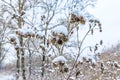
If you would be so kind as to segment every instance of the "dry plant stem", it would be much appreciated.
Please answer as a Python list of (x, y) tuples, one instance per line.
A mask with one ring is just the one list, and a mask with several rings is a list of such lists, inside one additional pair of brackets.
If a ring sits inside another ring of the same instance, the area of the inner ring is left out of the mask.
[[(46, 22), (45, 27), (45, 31), (44, 42), (44, 46), (48, 45), (47, 44), (47, 40), (46, 37), (47, 39), (47, 34), (48, 26), (50, 22), (54, 16), (54, 10), (53, 13), (49, 20), (47, 21)], [(44, 52), (43, 50), (43, 52), (42, 65), (42, 77), (44, 77), (44, 73), (45, 71), (44, 67), (45, 61), (45, 57), (46, 47)], [(48, 18), (49, 16), (49, 12), (51, 11), (48, 11)]]
[(28, 45), (29, 58), (29, 78), (31, 75), (31, 70), (32, 64), (31, 66), (32, 62), (32, 54), (30, 50), (30, 44), (29, 46), (30, 41), (30, 38), (29, 38), (27, 43)]
[[(21, 55), (21, 64), (22, 78), (24, 80), (26, 80), (25, 69), (25, 57), (24, 59), (25, 54), (23, 48), (20, 49)], [(23, 2), (20, 0), (18, 2), (18, 7), (19, 5), (18, 12), (20, 16), (21, 14), (23, 9), (24, 2)], [(22, 28), (22, 24), (23, 26), (22, 22), (23, 24), (21, 16), (18, 18), (18, 27), (21, 28)], [(22, 48), (24, 43), (23, 42), (23, 37), (21, 36), (19, 36), (20, 45)]]
[[(88, 35), (91, 30), (92, 29), (96, 26), (94, 24), (93, 28), (89, 29), (83, 38), (81, 42), (81, 43), (78, 44), (78, 51), (79, 51), (76, 59), (71, 70), (70, 74), (68, 76), (67, 80), (69, 80), (69, 79), (71, 76), (71, 74), (73, 70), (74, 69), (78, 59), (81, 53), (80, 50), (81, 52), (81, 48), (84, 41)], [(77, 31), (77, 40), (79, 43), (78, 29)]]
[(4, 59), (6, 54), (3, 54), (2, 51), (2, 43), (0, 41), (0, 66), (1, 64)]
[(58, 71), (56, 67), (55, 72), (55, 80), (57, 80), (58, 75)]
[(20, 79), (19, 78), (20, 70), (20, 54), (18, 49), (16, 53), (18, 54), (16, 54), (17, 56), (16, 67), (17, 71), (16, 76), (16, 80)]
[(61, 80), (64, 80), (63, 75), (64, 75), (61, 71)]
[[(16, 54), (17, 52), (16, 56), (17, 55), (16, 67), (17, 71), (16, 76), (16, 80), (18, 80), (20, 75), (20, 64), (21, 66), (20, 61), (20, 50), (17, 50)], [(12, 4), (10, 0), (10, 3), (9, 3), (4, 0), (1, 1), (3, 2), (9, 6), (10, 6), (12, 10), (16, 13), (16, 10)], [(17, 18), (18, 22), (18, 27), (21, 28), (21, 23), (20, 16), (18, 20)], [(19, 0), (18, 4), (19, 6), (19, 11), (18, 11), (20, 15), (21, 10), (20, 9), (20, 3), (19, 5), (20, 1), (21, 0)], [(12, 13), (8, 11), (9, 15), (10, 14)], [(20, 38), (19, 37), (19, 39), (20, 39)]]
[[(45, 70), (44, 72), (45, 68), (44, 70), (45, 58), (45, 51), (47, 50), (43, 51), (42, 62), (42, 77), (44, 77), (44, 74)], [(44, 46), (46, 46), (46, 39), (47, 33), (48, 23), (46, 23), (46, 26), (44, 39)]]

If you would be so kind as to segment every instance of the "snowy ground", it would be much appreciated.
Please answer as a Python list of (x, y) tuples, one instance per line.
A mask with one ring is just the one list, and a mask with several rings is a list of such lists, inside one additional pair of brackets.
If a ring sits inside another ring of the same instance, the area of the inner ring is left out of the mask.
[(15, 80), (15, 79), (12, 73), (8, 72), (4, 72), (0, 70), (0, 80)]

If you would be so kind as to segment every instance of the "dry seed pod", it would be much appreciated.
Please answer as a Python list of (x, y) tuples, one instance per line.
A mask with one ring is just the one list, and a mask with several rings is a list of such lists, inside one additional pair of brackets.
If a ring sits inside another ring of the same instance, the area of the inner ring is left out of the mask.
[(15, 38), (11, 38), (10, 40), (11, 42), (15, 42), (17, 40)]
[(66, 66), (64, 69), (64, 73), (65, 71), (67, 73), (69, 70)]
[(58, 36), (60, 37), (58, 38), (62, 38), (66, 36), (62, 33), (61, 32)]
[(66, 38), (65, 36), (62, 40), (65, 42), (69, 41), (68, 40), (67, 36)]
[(83, 16), (81, 16), (80, 15), (79, 20), (81, 24), (85, 24), (85, 21)]
[(19, 35), (21, 33), (18, 31), (16, 31), (16, 34)]
[(58, 39), (57, 42), (57, 44), (62, 45), (63, 43), (64, 42), (60, 39)]
[(59, 65), (62, 66), (64, 66), (65, 63), (61, 61), (59, 61)]
[(79, 22), (80, 20), (77, 16), (75, 19), (76, 22)]
[(41, 51), (45, 51), (45, 48), (44, 47), (40, 45), (40, 48), (43, 50)]
[(71, 23), (75, 23), (77, 21), (75, 20), (76, 16), (75, 14), (71, 14), (70, 24)]
[(56, 42), (56, 38), (53, 38), (49, 41), (53, 44), (57, 43)]
[(28, 38), (27, 37), (26, 33), (25, 35), (23, 35), (24, 38)]
[(15, 47), (15, 49), (17, 52), (20, 48), (19, 47)]
[(53, 66), (56, 67), (59, 65), (57, 63), (53, 63)]

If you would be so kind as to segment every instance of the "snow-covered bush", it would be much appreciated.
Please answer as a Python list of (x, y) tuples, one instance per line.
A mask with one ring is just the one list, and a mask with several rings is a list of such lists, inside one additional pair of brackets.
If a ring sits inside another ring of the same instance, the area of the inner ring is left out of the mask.
[[(25, 80), (27, 79), (26, 75), (27, 71), (29, 74), (28, 79), (33, 73), (31, 72), (37, 71), (34, 69), (38, 69), (38, 67), (35, 67), (39, 65), (39, 71), (43, 79), (46, 80), (47, 72), (48, 70), (49, 72), (49, 68), (54, 70), (53, 65), (58, 67), (59, 71), (58, 74), (64, 73), (64, 71), (69, 73), (66, 73), (64, 77), (62, 74), (62, 78), (58, 77), (58, 79), (56, 76), (56, 80), (60, 79), (64, 79), (69, 80), (70, 77), (76, 75), (70, 75), (76, 73), (75, 71), (78, 67), (76, 66), (80, 59), (82, 54), (87, 53), (83, 51), (87, 50), (86, 49), (90, 48), (91, 53), (89, 53), (85, 54), (89, 57), (84, 56), (86, 60), (86, 62), (90, 62), (95, 64), (96, 56), (96, 51), (97, 51), (100, 44), (96, 44), (95, 46), (84, 47), (83, 44), (86, 38), (89, 34), (93, 35), (94, 33), (95, 35), (94, 30), (98, 30), (102, 32), (101, 24), (99, 20), (97, 19), (87, 11), (87, 7), (88, 5), (93, 6), (95, 1), (97, 0), (44, 0), (23, 0), (15, 1), (11, 0), (7, 2), (4, 0), (2, 0), (1, 4), (5, 6), (7, 10), (6, 10), (9, 21), (10, 19), (10, 24), (14, 26), (10, 27), (11, 32), (9, 37), (10, 43), (14, 45), (16, 52), (17, 59), (16, 63), (17, 73), (16, 79), (19, 79), (19, 75), (22, 75), (22, 79)], [(39, 55), (40, 59), (35, 61), (37, 62), (41, 63), (33, 66), (33, 59), (37, 57), (37, 59)], [(85, 32), (81, 34), (81, 29), (82, 27), (87, 28)], [(26, 56), (28, 57), (28, 61), (24, 61), (26, 60)], [(54, 72), (53, 76), (55, 75), (55, 71), (51, 71)]]

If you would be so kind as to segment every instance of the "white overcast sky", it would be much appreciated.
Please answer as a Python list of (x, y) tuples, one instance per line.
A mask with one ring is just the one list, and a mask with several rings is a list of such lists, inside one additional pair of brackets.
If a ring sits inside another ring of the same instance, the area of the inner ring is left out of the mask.
[(90, 8), (89, 11), (91, 13), (96, 17), (99, 18), (102, 24), (103, 31), (102, 34), (97, 35), (97, 36), (96, 40), (97, 38), (99, 39), (103, 39), (104, 43), (104, 45), (109, 46), (113, 44), (119, 43), (117, 42), (119, 41), (120, 43), (120, 0), (98, 0), (97, 4), (96, 4), (95, 8)]

